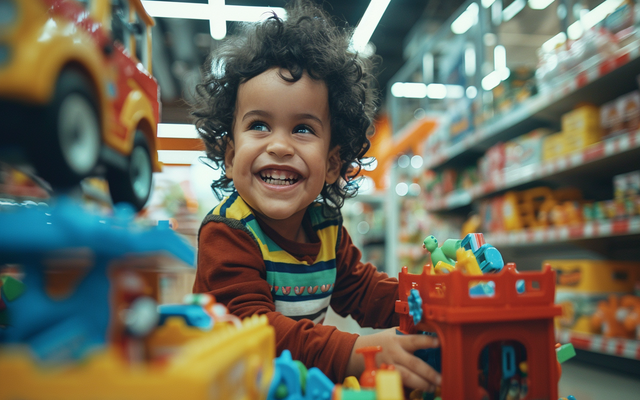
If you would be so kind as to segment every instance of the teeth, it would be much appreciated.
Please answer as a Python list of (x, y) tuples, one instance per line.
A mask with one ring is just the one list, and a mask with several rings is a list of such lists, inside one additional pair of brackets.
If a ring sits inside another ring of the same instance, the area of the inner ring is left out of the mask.
[(296, 183), (300, 178), (294, 173), (286, 171), (269, 170), (265, 170), (260, 173), (260, 177), (268, 184), (275, 185), (292, 185)]

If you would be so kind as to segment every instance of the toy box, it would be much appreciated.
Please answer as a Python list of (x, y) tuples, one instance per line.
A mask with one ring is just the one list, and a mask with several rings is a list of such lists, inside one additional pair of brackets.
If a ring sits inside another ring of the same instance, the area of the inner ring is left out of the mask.
[(542, 161), (548, 161), (563, 156), (566, 152), (566, 148), (562, 132), (556, 132), (558, 133), (551, 134), (544, 137), (542, 141)]
[(570, 112), (563, 115), (561, 122), (565, 145), (567, 153), (581, 150), (588, 146), (601, 140), (602, 134), (600, 124), (600, 110), (595, 106), (590, 104), (581, 106)]
[(600, 333), (598, 328), (593, 327), (590, 320), (598, 308), (598, 303), (605, 300), (610, 296), (632, 293), (636, 282), (640, 277), (640, 263), (636, 262), (585, 260), (545, 260), (542, 265), (549, 264), (556, 272), (556, 303), (562, 307), (563, 312), (556, 322), (560, 327), (569, 328), (575, 331), (593, 333)]
[(543, 138), (551, 133), (549, 129), (539, 128), (505, 143), (505, 173), (508, 179), (509, 175), (520, 176), (528, 172), (523, 169), (539, 163), (542, 158), (543, 142)]
[(610, 137), (621, 133), (637, 131), (640, 127), (640, 92), (636, 90), (605, 104), (601, 108), (601, 123), (604, 137)]

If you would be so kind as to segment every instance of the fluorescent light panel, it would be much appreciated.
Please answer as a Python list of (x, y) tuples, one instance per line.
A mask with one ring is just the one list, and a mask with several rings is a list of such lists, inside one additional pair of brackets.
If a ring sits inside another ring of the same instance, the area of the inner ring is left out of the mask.
[(195, 139), (199, 138), (195, 125), (191, 124), (181, 124), (159, 123), (157, 131), (157, 137), (162, 138), (182, 138)]
[(583, 33), (585, 31), (591, 28), (597, 24), (616, 9), (619, 5), (626, 0), (606, 0), (595, 8), (584, 15), (577, 21), (570, 25), (567, 31), (568, 37), (573, 40), (578, 39)]
[(382, 16), (386, 10), (391, 0), (371, 0), (362, 18), (358, 24), (351, 39), (350, 47), (353, 51), (362, 52), (369, 41), (379, 22)]
[(427, 97), (431, 99), (458, 98), (463, 98), (465, 91), (463, 87), (458, 85), (447, 85), (436, 83), (428, 84), (412, 82), (395, 82), (391, 88), (391, 92), (394, 97), (413, 98), (423, 98)]
[(537, 10), (542, 10), (546, 8), (554, 2), (556, 0), (528, 0), (529, 7), (532, 9)]
[(464, 12), (457, 18), (452, 22), (451, 27), (452, 32), (456, 34), (462, 34), (468, 31), (471, 27), (477, 23), (478, 19), (478, 14), (479, 8), (476, 2), (470, 4)]
[(204, 151), (195, 151), (173, 150), (158, 150), (158, 160), (163, 163), (168, 164), (193, 164), (199, 162), (199, 158), (206, 155)]
[(521, 11), (523, 10), (526, 5), (526, 1), (524, 0), (515, 0), (515, 1), (505, 8), (502, 13), (502, 17), (505, 22), (510, 20), (514, 17)]
[[(142, 0), (142, 3), (146, 10), (152, 17), (208, 20), (212, 19), (212, 8), (211, 4), (200, 3), (178, 2), (160, 1)], [(281, 19), (286, 19), (286, 11), (280, 7), (232, 6), (234, 5), (224, 5), (221, 7), (222, 13), (222, 18), (227, 21), (254, 22), (262, 20), (271, 16), (271, 12), (275, 12)]]

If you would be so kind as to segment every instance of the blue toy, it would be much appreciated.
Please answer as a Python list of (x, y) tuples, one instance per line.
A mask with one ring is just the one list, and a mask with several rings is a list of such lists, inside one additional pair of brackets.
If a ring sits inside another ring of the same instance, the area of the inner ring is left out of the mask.
[(417, 325), (422, 319), (423, 314), (422, 307), (422, 300), (418, 290), (412, 288), (408, 297), (409, 313), (412, 317), (415, 325)]
[(158, 306), (159, 318), (159, 325), (163, 325), (169, 317), (179, 317), (183, 319), (186, 325), (196, 327), (205, 331), (213, 329), (214, 323), (213, 319), (205, 310), (202, 306), (194, 304), (167, 304)]
[(461, 247), (467, 250), (472, 250), (475, 256), (479, 266), (483, 273), (490, 273), (499, 272), (504, 266), (504, 262), (500, 252), (493, 246), (484, 242), (483, 234), (478, 233), (469, 233), (461, 240)]
[[(111, 281), (108, 277), (110, 267), (113, 263), (132, 268), (152, 268), (156, 270), (164, 268), (164, 261), (170, 261), (172, 270), (177, 266), (194, 267), (195, 250), (165, 224), (154, 227), (144, 227), (133, 222), (134, 213), (129, 205), (116, 206), (113, 217), (92, 214), (66, 197), (49, 206), (28, 207), (20, 206), (4, 207), (0, 215), (0, 264), (19, 264), (23, 270), (25, 290), (22, 295), (7, 304), (7, 327), (0, 330), (0, 344), (26, 344), (40, 360), (61, 361), (82, 358), (90, 349), (106, 344), (109, 330)], [(81, 272), (73, 291), (62, 298), (53, 298), (47, 294), (47, 273), (52, 265), (59, 270), (75, 269)]]
[(335, 385), (317, 368), (313, 367), (307, 371), (305, 366), (301, 362), (292, 360), (291, 354), (289, 350), (284, 350), (281, 355), (274, 360), (275, 365), (274, 374), (267, 396), (267, 400), (330, 400)]

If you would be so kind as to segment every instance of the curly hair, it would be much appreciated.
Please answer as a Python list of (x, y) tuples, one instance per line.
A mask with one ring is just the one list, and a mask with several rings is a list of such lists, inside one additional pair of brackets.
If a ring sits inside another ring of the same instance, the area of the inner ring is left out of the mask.
[(339, 152), (342, 163), (339, 180), (330, 185), (326, 183), (317, 200), (322, 202), (325, 213), (337, 213), (344, 203), (345, 198), (355, 196), (358, 186), (354, 180), (362, 168), (364, 155), (371, 146), (367, 136), (373, 129), (373, 118), (376, 110), (378, 93), (374, 87), (375, 81), (372, 71), (373, 62), (349, 50), (351, 30), (337, 26), (325, 12), (309, 1), (301, 0), (295, 2), (287, 11), (287, 19), (283, 20), (274, 14), (263, 22), (242, 25), (240, 34), (227, 38), (205, 63), (202, 82), (196, 86), (197, 101), (191, 113), (196, 117), (196, 127), (205, 145), (207, 157), (222, 171), (221, 177), (213, 182), (211, 186), (218, 199), (234, 189), (232, 180), (226, 177), (224, 162), (228, 141), (233, 139), (233, 122), (239, 85), (272, 68), (286, 69), (291, 76), (280, 74), (281, 78), (290, 82), (298, 81), (305, 71), (312, 79), (324, 81), (328, 89), (328, 98), (331, 123), (331, 147), (340, 146)]

